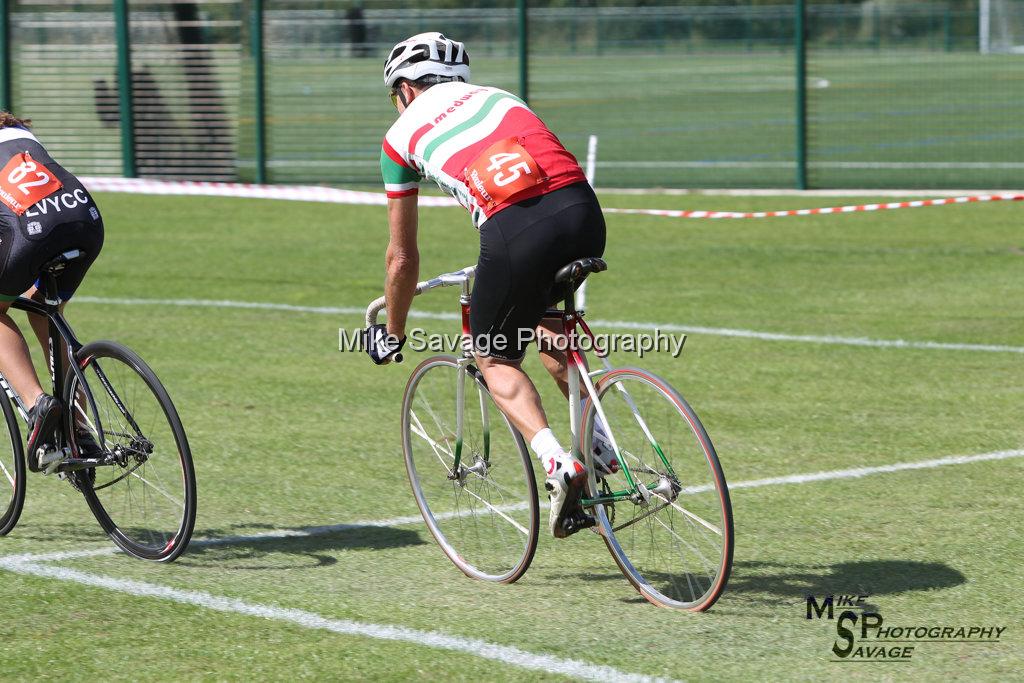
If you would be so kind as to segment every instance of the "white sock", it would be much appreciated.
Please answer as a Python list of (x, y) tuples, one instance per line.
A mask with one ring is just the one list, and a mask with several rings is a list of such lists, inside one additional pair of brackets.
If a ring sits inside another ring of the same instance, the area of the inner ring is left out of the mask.
[(543, 464), (547, 458), (554, 457), (560, 461), (565, 453), (565, 449), (560, 444), (550, 428), (546, 428), (537, 432), (531, 441), (531, 448)]
[(608, 432), (600, 415), (595, 415), (594, 420), (594, 433), (603, 437), (608, 441)]

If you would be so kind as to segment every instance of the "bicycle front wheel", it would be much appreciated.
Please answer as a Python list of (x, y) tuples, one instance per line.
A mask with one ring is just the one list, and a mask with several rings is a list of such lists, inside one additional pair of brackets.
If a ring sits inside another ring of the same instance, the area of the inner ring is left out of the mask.
[(16, 526), (22, 511), (26, 488), (24, 450), (22, 445), (20, 432), (16, 415), (10, 402), (6, 396), (0, 393), (0, 412), (2, 412), (2, 421), (0, 431), (6, 431), (6, 438), (0, 434), (0, 535), (6, 535)]
[[(408, 476), (419, 508), (432, 535), (450, 560), (471, 578), (504, 583), (514, 582), (526, 572), (533, 558), (538, 540), (539, 520), (538, 495), (530, 456), (522, 437), (497, 407), (477, 369), (470, 364), (460, 369), (458, 361), (452, 356), (438, 356), (426, 360), (414, 370), (406, 388), (402, 414), (403, 446)], [(461, 406), (459, 399), (459, 383), (463, 385)]]
[(196, 481), (190, 449), (176, 409), (158, 378), (136, 353), (118, 343), (104, 341), (87, 344), (77, 354), (83, 385), (78, 373), (69, 372), (65, 395), (66, 405), (72, 405), (66, 426), (76, 458), (101, 458), (106, 464), (72, 473), (72, 481), (81, 490), (98, 522), (116, 545), (137, 558), (163, 562), (173, 561), (186, 549), (194, 527), (196, 511)]
[(619, 449), (610, 471), (594, 466), (591, 448), (596, 412), (595, 402), (588, 400), (584, 415), (582, 452), (587, 456), (590, 497), (603, 496), (606, 501), (593, 507), (608, 548), (625, 576), (648, 601), (661, 606), (694, 611), (707, 610), (723, 592), (731, 569), (734, 538), (731, 504), (723, 472), (710, 438), (691, 407), (668, 383), (654, 375), (638, 369), (617, 369), (602, 377), (596, 388), (609, 430)]

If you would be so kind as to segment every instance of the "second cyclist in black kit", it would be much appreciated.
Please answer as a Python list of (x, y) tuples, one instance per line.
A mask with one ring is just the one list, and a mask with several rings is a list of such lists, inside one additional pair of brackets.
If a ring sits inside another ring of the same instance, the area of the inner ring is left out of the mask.
[[(26, 341), (9, 313), (10, 303), (21, 295), (42, 300), (38, 279), (42, 265), (67, 250), (78, 249), (85, 255), (69, 263), (56, 278), (62, 304), (72, 297), (103, 245), (103, 221), (95, 202), (78, 179), (55, 161), (29, 129), (29, 121), (19, 119), (7, 112), (0, 111), (0, 371), (30, 409), (27, 453), (32, 457), (39, 446), (47, 443), (59, 426), (62, 409), (59, 399), (44, 393), (34, 369)], [(29, 314), (29, 320), (46, 354), (48, 345), (48, 322), (44, 317)]]

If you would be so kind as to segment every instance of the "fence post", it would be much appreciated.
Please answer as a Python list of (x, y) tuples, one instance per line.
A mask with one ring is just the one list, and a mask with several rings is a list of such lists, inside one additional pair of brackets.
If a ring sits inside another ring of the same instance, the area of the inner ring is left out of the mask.
[(519, 63), (519, 91), (520, 96), (524, 102), (528, 103), (529, 99), (528, 86), (529, 86), (528, 69), (528, 21), (527, 0), (517, 0), (518, 12), (518, 26), (519, 30), (518, 41)]
[(250, 27), (250, 48), (253, 67), (254, 89), (255, 160), (256, 169), (255, 182), (259, 184), (267, 183), (266, 170), (267, 163), (266, 146), (266, 120), (265, 63), (264, 36), (264, 5), (263, 0), (251, 0)]
[(10, 112), (13, 108), (13, 99), (11, 74), (10, 17), (10, 7), (11, 3), (6, 0), (0, 0), (0, 109)]
[(953, 52), (952, 23), (952, 9), (950, 5), (947, 5), (944, 16), (944, 26), (943, 24), (945, 51), (948, 52)]
[(796, 181), (797, 189), (802, 190), (807, 189), (807, 125), (806, 78), (807, 73), (806, 54), (806, 5), (805, 0), (795, 0), (795, 20), (794, 24), (796, 63)]
[(878, 3), (875, 3), (872, 8), (873, 18), (873, 41), (875, 50), (879, 51), (881, 47), (882, 31), (881, 23), (882, 21), (882, 15)]
[(122, 170), (124, 177), (132, 178), (137, 176), (135, 150), (135, 143), (132, 71), (128, 0), (114, 0), (117, 48), (117, 62), (120, 126), (122, 154)]

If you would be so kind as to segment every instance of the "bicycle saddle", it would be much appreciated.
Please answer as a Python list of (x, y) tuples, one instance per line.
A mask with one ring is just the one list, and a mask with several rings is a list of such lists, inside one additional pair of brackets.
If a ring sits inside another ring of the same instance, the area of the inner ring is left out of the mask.
[(586, 257), (572, 262), (558, 270), (555, 276), (555, 283), (562, 283), (575, 282), (582, 279), (589, 274), (607, 270), (607, 264), (603, 259), (596, 257)]
[(84, 257), (86, 253), (78, 249), (71, 249), (60, 254), (43, 264), (39, 271), (46, 273), (56, 273), (61, 271), (66, 264), (79, 258)]

